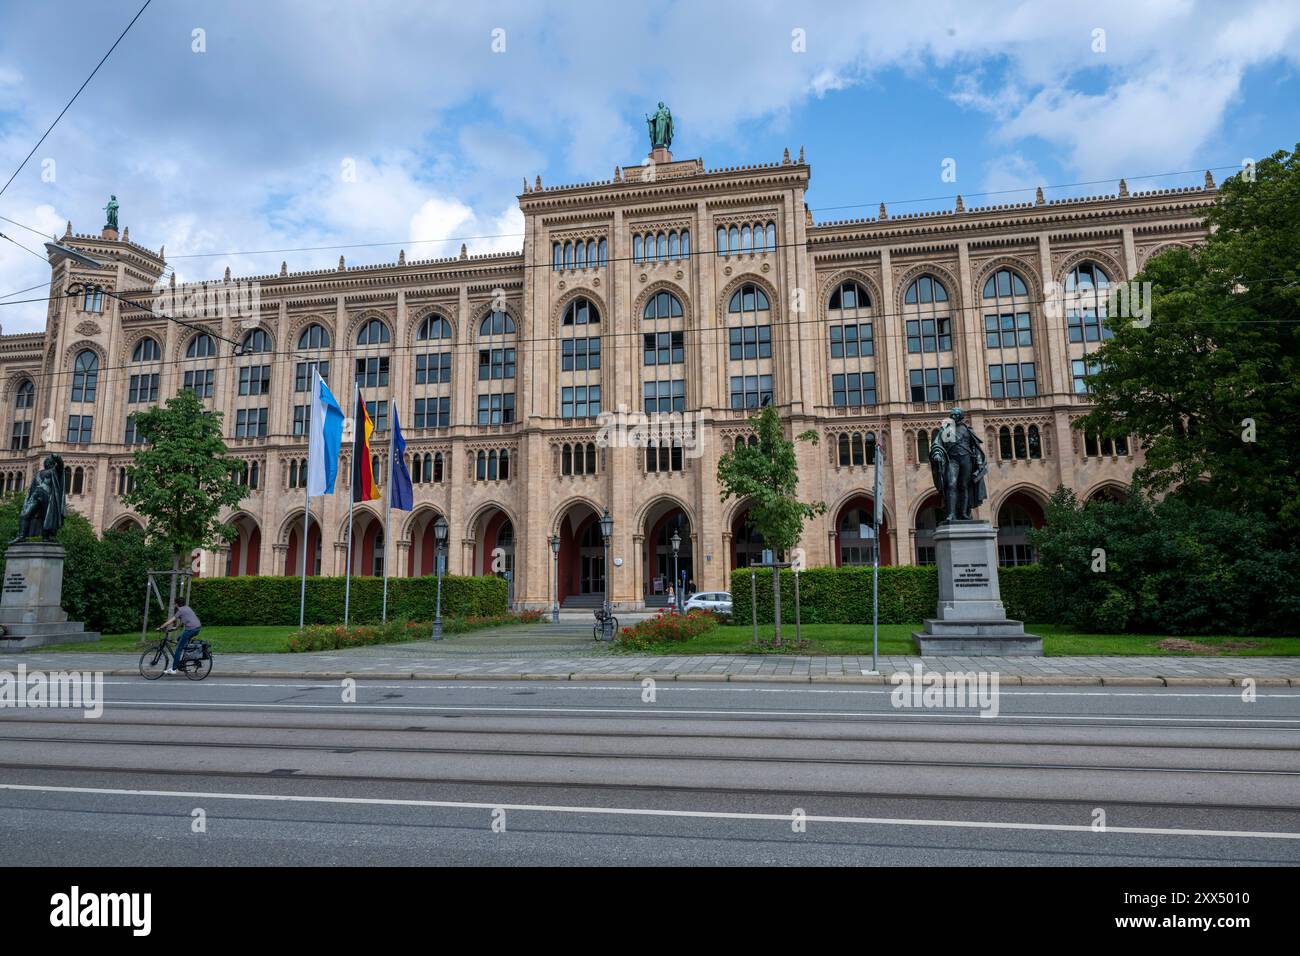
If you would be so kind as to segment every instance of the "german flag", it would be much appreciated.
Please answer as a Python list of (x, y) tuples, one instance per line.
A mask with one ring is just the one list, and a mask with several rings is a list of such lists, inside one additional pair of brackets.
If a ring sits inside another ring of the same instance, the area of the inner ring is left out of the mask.
[(352, 501), (376, 500), (380, 498), (380, 491), (374, 477), (373, 462), (370, 440), (374, 430), (374, 425), (368, 413), (360, 391), (356, 390), (356, 401), (353, 457), (352, 466)]

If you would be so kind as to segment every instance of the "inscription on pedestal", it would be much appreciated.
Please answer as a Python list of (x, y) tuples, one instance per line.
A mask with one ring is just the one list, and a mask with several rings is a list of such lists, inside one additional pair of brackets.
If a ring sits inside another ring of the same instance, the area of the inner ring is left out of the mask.
[(953, 563), (954, 583), (957, 588), (972, 587), (987, 588), (990, 582), (988, 565), (983, 563)]
[(20, 572), (16, 572), (7, 574), (4, 579), (3, 586), (4, 593), (21, 593), (25, 592), (27, 588), (27, 584), (25, 576)]

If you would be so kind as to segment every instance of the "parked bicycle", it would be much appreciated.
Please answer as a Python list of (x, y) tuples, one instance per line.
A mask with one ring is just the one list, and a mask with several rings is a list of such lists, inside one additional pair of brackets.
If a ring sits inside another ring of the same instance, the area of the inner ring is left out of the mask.
[[(593, 640), (602, 640), (602, 623), (605, 618), (605, 612), (603, 608), (596, 608), (593, 613), (597, 622), (593, 627)], [(619, 626), (617, 618), (611, 612), (609, 616), (611, 623), (611, 634), (617, 634)]]
[[(175, 628), (165, 632), (162, 638), (143, 652), (140, 659), (139, 668), (141, 676), (148, 680), (158, 680), (170, 666), (174, 657), (176, 644), (171, 636)], [(187, 645), (180, 664), (180, 669), (189, 680), (203, 680), (210, 672), (213, 665), (211, 646), (208, 642), (194, 638)]]

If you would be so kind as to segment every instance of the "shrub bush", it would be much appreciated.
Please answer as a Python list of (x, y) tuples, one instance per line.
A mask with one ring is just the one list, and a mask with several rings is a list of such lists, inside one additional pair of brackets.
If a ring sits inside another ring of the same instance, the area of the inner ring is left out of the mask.
[[(429, 639), (433, 622), (390, 618), (387, 622), (373, 625), (310, 625), (289, 640), (290, 652), (303, 652), (340, 649)], [(504, 613), (499, 615), (443, 618), (443, 634), (461, 633), (494, 626), (532, 622), (541, 619), (542, 611), (526, 611), (519, 613)]]
[(667, 643), (681, 642), (717, 628), (719, 617), (708, 610), (694, 610), (684, 615), (669, 610), (631, 626), (623, 628), (617, 639), (620, 646), (629, 649), (644, 649)]
[[(88, 630), (112, 633), (132, 630), (140, 627), (145, 589), (145, 571), (150, 568), (170, 568), (170, 556), (160, 547), (146, 544), (143, 533), (138, 528), (124, 531), (107, 530), (102, 538), (97, 538), (90, 523), (76, 511), (69, 509), (56, 540), (65, 548), (62, 605), (71, 620), (83, 622)], [(0, 500), (0, 541), (9, 542), (17, 532), (18, 517), (25, 495), (15, 494)], [(0, 575), (4, 567), (4, 555), (0, 549)]]
[[(192, 604), (204, 625), (298, 625), (301, 577), (250, 576), (194, 580)], [(442, 618), (495, 616), (507, 613), (508, 598), (506, 581), (494, 576), (444, 576), (442, 580)], [(437, 585), (434, 577), (390, 577), (388, 584), (388, 615), (390, 619), (433, 620)], [(345, 578), (308, 576), (306, 588), (305, 624), (337, 624), (343, 621)], [(351, 585), (349, 624), (378, 624), (382, 615), (383, 579), (374, 577), (353, 577)]]
[[(801, 622), (808, 623), (870, 624), (872, 617), (872, 568), (860, 566), (812, 568), (803, 572), (799, 581)], [(887, 566), (879, 568), (879, 621), (883, 624), (916, 624), (935, 615), (938, 601), (938, 570), (932, 566)], [(1052, 598), (1040, 569), (1030, 566), (999, 568), (1000, 590), (1009, 618), (1051, 623), (1055, 618)], [(733, 623), (744, 625), (751, 621), (751, 575), (756, 578), (759, 623), (770, 624), (773, 619), (771, 569), (737, 569), (732, 575)], [(795, 616), (793, 571), (781, 570), (782, 623), (793, 625)]]
[(1080, 504), (1069, 490), (1059, 489), (1048, 504), (1046, 526), (1031, 533), (1031, 541), (1039, 552), (1047, 599), (1060, 610), (1063, 622), (1086, 631), (1185, 634), (1293, 634), (1300, 631), (1300, 552), (1273, 548), (1269, 541), (1278, 539), (1276, 526), (1261, 516), (1194, 505), (1172, 495), (1155, 504), (1137, 494), (1124, 501)]

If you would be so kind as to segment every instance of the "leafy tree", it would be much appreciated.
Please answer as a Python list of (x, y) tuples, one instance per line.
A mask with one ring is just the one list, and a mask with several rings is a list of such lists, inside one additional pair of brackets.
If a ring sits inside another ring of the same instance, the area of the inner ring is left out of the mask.
[[(786, 439), (779, 416), (775, 408), (769, 404), (751, 423), (759, 444), (740, 443), (721, 457), (717, 471), (723, 503), (733, 496), (740, 500), (750, 499), (753, 503), (747, 520), (777, 555), (783, 556), (798, 543), (805, 521), (826, 511), (825, 502), (804, 503), (798, 500), (798, 468), (794, 441)], [(773, 573), (775, 643), (781, 641), (779, 575)], [(817, 432), (809, 430), (797, 436), (795, 440), (818, 444)]]
[[(139, 627), (146, 569), (164, 565), (169, 555), (161, 545), (148, 545), (141, 530), (108, 530), (98, 539), (88, 520), (73, 509), (69, 509), (55, 540), (65, 548), (63, 576), (62, 606), (72, 620), (84, 622), (88, 630), (110, 633), (129, 631)], [(20, 493), (0, 499), (0, 537), (15, 535), (24, 495)], [(0, 577), (4, 568), (4, 555), (0, 551)]]
[(1232, 509), (1241, 514), (1260, 512), (1277, 523), (1274, 530), (1290, 539), (1300, 528), (1300, 431), (1293, 426), (1300, 403), (1300, 145), (1294, 153), (1279, 152), (1257, 164), (1253, 180), (1241, 173), (1223, 182), (1219, 201), (1207, 216), (1212, 234), (1200, 248), (1171, 250), (1153, 258), (1134, 281), (1152, 283), (1150, 322), (1144, 327), (1126, 318), (1111, 318), (1114, 336), (1095, 353), (1100, 369), (1088, 379), (1094, 410), (1080, 422), (1084, 428), (1111, 435), (1134, 434), (1145, 447), (1146, 462), (1134, 472), (1136, 483), (1158, 493), (1172, 490), (1189, 502)]
[(1300, 617), (1300, 591), (1293, 584), (1300, 575), (1300, 552), (1269, 547), (1268, 539), (1276, 529), (1264, 518), (1188, 502), (1174, 495), (1157, 502), (1137, 492), (1124, 501), (1079, 503), (1072, 491), (1061, 488), (1050, 498), (1045, 525), (1030, 534), (1055, 607), (1061, 608), (1066, 623), (1087, 631), (1183, 634), (1294, 634)]
[[(136, 427), (147, 446), (135, 452), (129, 471), (135, 488), (122, 497), (124, 502), (147, 520), (146, 533), (149, 539), (165, 546), (172, 556), (172, 570), (179, 570), (183, 555), (187, 562), (194, 549), (213, 549), (236, 538), (236, 529), (217, 518), (223, 508), (235, 508), (244, 498), (244, 490), (230, 475), (242, 471), (244, 462), (226, 457), (227, 448), (221, 434), (222, 413), (207, 410), (191, 390), (184, 390), (161, 406), (136, 414)], [(169, 608), (174, 606), (176, 583), (174, 574), (169, 596)]]

